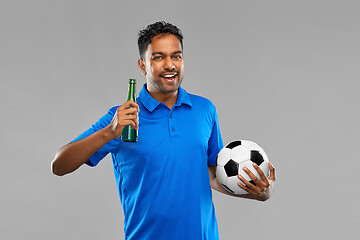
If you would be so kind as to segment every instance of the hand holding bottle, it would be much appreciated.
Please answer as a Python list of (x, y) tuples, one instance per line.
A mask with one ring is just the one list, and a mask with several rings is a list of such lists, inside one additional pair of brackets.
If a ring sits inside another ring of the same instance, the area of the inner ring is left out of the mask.
[(129, 100), (118, 108), (112, 120), (108, 126), (106, 127), (109, 129), (113, 136), (112, 137), (113, 139), (118, 138), (120, 137), (125, 126), (126, 126), (130, 125), (132, 129), (134, 129), (138, 130), (138, 117), (139, 107), (137, 103), (131, 100)]

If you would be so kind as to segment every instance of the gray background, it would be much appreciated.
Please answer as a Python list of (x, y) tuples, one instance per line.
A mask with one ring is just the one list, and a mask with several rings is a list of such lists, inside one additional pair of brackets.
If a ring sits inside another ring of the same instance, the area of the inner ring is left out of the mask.
[(137, 77), (140, 87), (145, 81), (136, 64), (138, 53), (136, 42), (138, 30), (158, 20), (169, 21), (183, 29), (184, 38), (185, 77), (183, 87), (190, 92), (207, 97), (217, 106), (224, 143), (237, 139), (249, 139), (259, 143), (266, 151), (277, 169), (277, 181), (273, 197), (265, 203), (229, 197), (213, 192), (221, 239), (245, 239), (255, 236), (259, 239), (347, 239), (359, 232), (359, 157), (358, 153), (359, 127), (360, 1), (184, 1), (72, 1), (38, 0), (30, 1), (0, 0), (0, 76), (1, 80), (0, 99), (1, 114), (0, 221), (0, 239), (123, 239), (123, 215), (114, 179), (110, 157), (106, 157), (97, 168), (82, 167), (77, 171), (64, 177), (56, 177), (50, 173), (50, 164), (57, 149), (71, 140), (102, 116), (111, 107), (125, 102), (128, 78)]

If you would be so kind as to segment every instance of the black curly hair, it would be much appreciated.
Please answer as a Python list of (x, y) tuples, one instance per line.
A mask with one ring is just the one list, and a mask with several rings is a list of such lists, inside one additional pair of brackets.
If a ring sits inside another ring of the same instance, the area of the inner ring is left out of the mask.
[(179, 40), (181, 44), (182, 49), (183, 47), (183, 43), (182, 41), (183, 37), (180, 29), (177, 27), (171, 24), (164, 21), (160, 21), (149, 25), (144, 29), (140, 31), (139, 30), (138, 45), (140, 57), (140, 58), (144, 58), (144, 56), (148, 46), (151, 42), (153, 37), (154, 37), (160, 34), (172, 34), (176, 36)]

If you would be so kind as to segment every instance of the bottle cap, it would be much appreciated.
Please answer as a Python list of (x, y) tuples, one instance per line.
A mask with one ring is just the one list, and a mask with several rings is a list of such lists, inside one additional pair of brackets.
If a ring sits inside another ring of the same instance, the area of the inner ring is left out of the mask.
[(136, 84), (136, 79), (129, 79), (129, 84)]

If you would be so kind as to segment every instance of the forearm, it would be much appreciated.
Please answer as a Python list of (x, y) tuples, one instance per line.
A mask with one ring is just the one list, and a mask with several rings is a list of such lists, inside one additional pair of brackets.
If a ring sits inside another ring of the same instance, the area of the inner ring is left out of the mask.
[(52, 172), (56, 175), (61, 176), (74, 171), (77, 169), (83, 164), (88, 161), (91, 156), (108, 142), (112, 139), (112, 135), (107, 127), (102, 129), (83, 139), (68, 144), (58, 150), (52, 163)]
[(242, 195), (237, 195), (230, 192), (225, 189), (219, 182), (216, 177), (214, 178), (212, 178), (210, 182), (211, 184), (211, 188), (219, 192), (230, 196), (237, 197), (241, 196)]
[(224, 188), (218, 181), (217, 178), (213, 178), (215, 179), (212, 179), (211, 184), (212, 189), (213, 189), (221, 193), (231, 196), (241, 198), (251, 199), (261, 201), (265, 201), (270, 198), (273, 190), (274, 182), (272, 181), (270, 181), (270, 186), (263, 191), (265, 192), (261, 193), (258, 197), (255, 197), (249, 194), (244, 194), (240, 195), (231, 193)]

